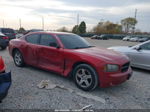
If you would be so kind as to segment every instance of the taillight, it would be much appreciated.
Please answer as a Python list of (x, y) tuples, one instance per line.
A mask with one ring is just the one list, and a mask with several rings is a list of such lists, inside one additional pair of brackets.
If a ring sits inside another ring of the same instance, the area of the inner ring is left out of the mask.
[(4, 39), (9, 39), (9, 37), (1, 37)]
[(0, 72), (4, 72), (5, 70), (5, 65), (3, 60), (1, 56), (0, 57)]

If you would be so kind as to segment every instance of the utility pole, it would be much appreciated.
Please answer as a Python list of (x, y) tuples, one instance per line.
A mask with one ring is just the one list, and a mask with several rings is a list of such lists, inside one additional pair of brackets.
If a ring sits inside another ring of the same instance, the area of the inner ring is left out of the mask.
[(77, 25), (79, 25), (79, 14), (77, 14)]
[(44, 17), (42, 15), (42, 28), (44, 31)]
[(20, 29), (22, 27), (21, 20), (20, 18), (19, 21)]
[[(137, 9), (135, 9), (135, 16), (134, 17), (136, 21), (137, 15)], [(135, 24), (133, 28), (133, 33), (135, 33)]]
[(135, 9), (135, 20), (137, 16), (137, 9)]
[(3, 19), (3, 29), (5, 26), (4, 20)]

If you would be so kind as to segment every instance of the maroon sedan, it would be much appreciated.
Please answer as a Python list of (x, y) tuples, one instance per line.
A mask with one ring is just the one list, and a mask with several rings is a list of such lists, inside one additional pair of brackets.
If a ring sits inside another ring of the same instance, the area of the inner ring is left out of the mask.
[(9, 51), (13, 58), (16, 65), (16, 66), (21, 67), (25, 65), (26, 64), (38, 67), (47, 70), (53, 71), (58, 73), (64, 76), (72, 76), (77, 86), (81, 89), (86, 91), (95, 89), (98, 85), (101, 87), (107, 87), (115, 85), (117, 85), (124, 82), (129, 79), (132, 73), (129, 60), (126, 56), (118, 53), (114, 51), (105, 49), (103, 48), (99, 48), (92, 46), (85, 40), (79, 36), (70, 33), (52, 32), (35, 32), (37, 33), (32, 33), (25, 35), (25, 36), (18, 39), (11, 40), (9, 46)]

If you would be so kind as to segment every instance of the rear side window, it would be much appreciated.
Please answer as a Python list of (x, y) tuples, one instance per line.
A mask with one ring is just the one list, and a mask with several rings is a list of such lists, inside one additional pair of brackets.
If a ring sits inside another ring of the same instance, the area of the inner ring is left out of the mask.
[(57, 45), (57, 42), (55, 38), (52, 37), (54, 36), (47, 34), (42, 34), (41, 37), (40, 41), (40, 45), (49, 46), (51, 46), (50, 43), (56, 43)]
[(33, 44), (39, 44), (39, 38), (40, 38), (39, 34), (32, 34), (26, 37), (26, 41)]
[(14, 33), (14, 30), (12, 29), (1, 29), (2, 33)]

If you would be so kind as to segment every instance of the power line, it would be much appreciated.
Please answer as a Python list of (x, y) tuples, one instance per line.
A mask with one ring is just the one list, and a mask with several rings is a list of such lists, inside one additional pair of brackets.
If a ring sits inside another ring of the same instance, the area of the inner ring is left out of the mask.
[[(55, 15), (55, 17), (62, 18), (75, 19), (76, 17), (76, 21), (77, 23), (75, 24), (79, 25), (80, 19), (79, 13), (78, 15), (77, 13), (77, 17), (69, 16), (63, 16)], [(50, 14), (49, 16), (51, 16)]]

